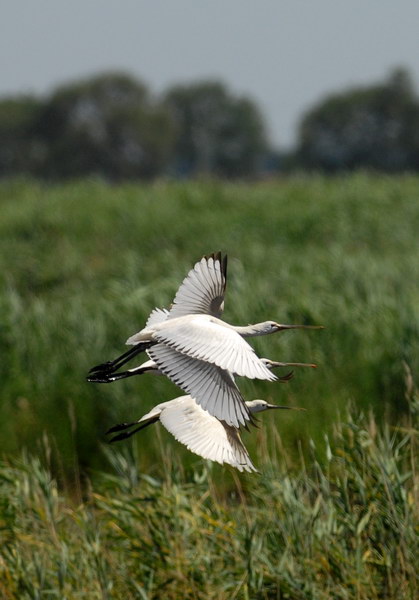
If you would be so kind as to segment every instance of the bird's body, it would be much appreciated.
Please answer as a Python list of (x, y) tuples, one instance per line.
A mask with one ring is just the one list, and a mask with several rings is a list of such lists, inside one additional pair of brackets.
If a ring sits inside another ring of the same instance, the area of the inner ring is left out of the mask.
[[(192, 359), (159, 344), (146, 351), (150, 357), (164, 356), (164, 360), (158, 362), (163, 365), (163, 371), (152, 358), (141, 365), (127, 371), (107, 375), (106, 377), (92, 376), (90, 380), (105, 383), (149, 373), (167, 376), (180, 387), (194, 397), (197, 393), (202, 399), (199, 403), (203, 409), (207, 410), (214, 416), (222, 420), (227, 411), (228, 417), (227, 422), (236, 428), (242, 423), (240, 418), (241, 414), (247, 421), (251, 421), (251, 415), (236, 383), (233, 374), (218, 367), (197, 359)], [(276, 368), (293, 367), (310, 367), (315, 368), (316, 364), (280, 362), (261, 357), (261, 361), (269, 371)], [(277, 376), (277, 380), (284, 383), (289, 381), (293, 376), (292, 371), (282, 376)], [(202, 385), (207, 379), (210, 383), (203, 392), (201, 389)], [(196, 377), (197, 372), (201, 373), (201, 378)]]
[[(242, 441), (238, 430), (213, 416), (205, 410), (188, 394), (163, 403), (159, 404), (137, 421), (114, 426), (107, 433), (112, 433), (138, 426), (133, 429), (116, 436), (110, 441), (119, 441), (129, 437), (138, 431), (159, 420), (164, 426), (178, 441), (186, 446), (189, 450), (202, 457), (223, 464), (229, 464), (241, 471), (251, 472), (256, 470)], [(286, 407), (269, 404), (263, 400), (254, 400), (245, 403), (250, 413), (260, 412), (269, 409), (286, 409), (291, 407)]]
[(219, 253), (201, 259), (188, 274), (179, 288), (170, 310), (154, 309), (143, 329), (127, 339), (127, 344), (135, 347), (115, 360), (91, 369), (90, 381), (110, 381), (111, 374), (138, 353), (145, 350), (160, 370), (214, 416), (233, 427), (244, 425), (251, 419), (250, 413), (234, 381), (233, 374), (272, 381), (277, 379), (266, 363), (259, 359), (253, 349), (243, 338), (272, 333), (280, 330), (312, 327), (301, 325), (284, 325), (271, 321), (241, 327), (228, 324), (219, 318), (223, 311), (227, 272), (227, 256), (222, 259)]
[[(238, 333), (235, 327), (215, 317), (205, 314), (192, 314), (171, 319), (169, 318), (152, 326), (149, 326), (127, 339), (127, 345), (134, 345), (140, 342), (155, 342), (168, 346), (177, 352), (198, 360), (204, 361), (240, 376), (245, 376), (252, 379), (257, 378), (273, 381), (277, 378), (263, 363), (257, 356), (252, 347), (242, 338), (243, 334)], [(249, 331), (248, 335), (259, 335), (249, 332), (256, 326), (249, 326), (249, 328), (236, 328)], [(152, 355), (152, 346), (150, 350)]]

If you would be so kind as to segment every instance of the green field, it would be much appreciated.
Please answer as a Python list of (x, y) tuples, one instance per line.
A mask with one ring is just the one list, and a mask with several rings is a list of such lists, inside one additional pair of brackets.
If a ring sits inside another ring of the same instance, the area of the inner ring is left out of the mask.
[[(321, 465), (314, 446), (306, 460), (293, 461), (272, 425), (258, 433), (260, 474), (240, 476), (225, 468), (231, 491), (220, 493), (220, 471), (203, 464), (186, 474), (180, 458), (164, 445), (160, 457), (161, 477), (151, 477), (141, 469), (140, 450), (110, 453), (115, 473), (97, 476), (94, 487), (84, 491), (83, 499), (72, 503), (61, 492), (39, 461), (25, 457), (0, 465), (0, 520), (2, 540), (0, 555), (0, 598), (5, 599), (163, 599), (245, 599), (342, 600), (417, 599), (417, 558), (419, 550), (414, 480), (415, 431), (409, 418), (404, 428), (379, 427), (373, 417), (354, 419), (347, 415), (336, 427), (328, 443), (326, 461)], [(419, 409), (419, 394), (411, 394), (412, 412)]]
[[(7, 554), (0, 556), (1, 592), (5, 598), (351, 598), (414, 597), (413, 536), (414, 382), (419, 372), (419, 178), (360, 175), (339, 178), (305, 177), (249, 184), (198, 182), (111, 186), (96, 180), (50, 187), (18, 180), (0, 184), (1, 371), (0, 436), (3, 458), (0, 533), (7, 535)], [(86, 384), (85, 375), (90, 367), (121, 354), (127, 336), (140, 329), (152, 308), (169, 305), (181, 280), (198, 258), (219, 249), (230, 256), (225, 319), (238, 325), (265, 320), (325, 325), (323, 331), (291, 331), (251, 341), (259, 354), (276, 360), (316, 362), (319, 369), (298, 370), (289, 384), (240, 381), (244, 396), (307, 408), (306, 412), (262, 415), (259, 429), (243, 436), (261, 475), (238, 475), (229, 468), (210, 466), (186, 450), (158, 425), (119, 447), (105, 445), (104, 432), (116, 422), (138, 418), (154, 404), (182, 394), (165, 378), (137, 377), (107, 385)], [(83, 547), (83, 560), (74, 565), (75, 551)], [(375, 417), (347, 416), (348, 405), (352, 415), (373, 411)]]

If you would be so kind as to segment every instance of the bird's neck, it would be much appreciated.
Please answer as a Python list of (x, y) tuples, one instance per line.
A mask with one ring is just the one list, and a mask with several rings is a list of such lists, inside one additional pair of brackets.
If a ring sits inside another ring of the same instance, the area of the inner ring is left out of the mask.
[(264, 325), (264, 323), (258, 323), (253, 325), (243, 326), (235, 326), (233, 329), (243, 337), (253, 337), (263, 335), (268, 333), (267, 329)]

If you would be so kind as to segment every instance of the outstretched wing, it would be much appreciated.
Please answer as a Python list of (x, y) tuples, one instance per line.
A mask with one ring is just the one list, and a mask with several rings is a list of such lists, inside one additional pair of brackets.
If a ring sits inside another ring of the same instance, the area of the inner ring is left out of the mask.
[(162, 373), (183, 390), (192, 396), (201, 407), (217, 418), (234, 427), (238, 427), (251, 420), (249, 411), (232, 375), (227, 371), (223, 370), (215, 365), (191, 357), (163, 344), (158, 344), (148, 349), (148, 354), (157, 365)]
[(185, 396), (165, 404), (160, 416), (160, 420), (166, 429), (180, 442), (193, 452), (201, 457), (212, 460), (221, 464), (227, 463), (241, 471), (256, 471), (247, 451), (241, 440), (238, 430), (221, 422), (199, 406), (191, 396)]
[(224, 299), (227, 277), (227, 255), (223, 259), (220, 252), (203, 257), (188, 274), (179, 288), (174, 299), (168, 318), (170, 319), (191, 314), (209, 314), (219, 318), (222, 314), (224, 307)]
[(145, 328), (147, 328), (162, 322), (166, 320), (170, 312), (166, 309), (155, 308), (150, 314), (146, 323)]
[[(202, 315), (195, 315), (189, 319), (167, 320), (153, 335), (153, 339), (169, 346), (181, 353), (200, 360), (215, 364), (222, 369), (227, 370), (234, 374), (247, 377), (251, 379), (257, 378), (273, 381), (276, 377), (256, 354), (251, 346), (236, 332), (231, 328), (212, 321)], [(127, 343), (137, 343), (134, 335)]]

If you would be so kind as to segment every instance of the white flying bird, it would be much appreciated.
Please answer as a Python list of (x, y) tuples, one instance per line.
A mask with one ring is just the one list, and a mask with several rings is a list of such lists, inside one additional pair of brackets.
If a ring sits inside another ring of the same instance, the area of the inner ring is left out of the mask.
[[(175, 383), (182, 382), (181, 387), (193, 397), (196, 390), (193, 377), (189, 379), (187, 374), (206, 369), (210, 375), (213, 392), (219, 396), (222, 406), (212, 405), (211, 396), (203, 398), (200, 403), (201, 408), (207, 410), (208, 403), (215, 412), (220, 411), (231, 410), (228, 421), (234, 428), (240, 425), (236, 408), (240, 410), (242, 406), (248, 411), (249, 410), (238, 388), (233, 375), (229, 371), (224, 371), (218, 367), (197, 359), (192, 359), (184, 355), (178, 354), (175, 358), (175, 364), (171, 365), (166, 372)], [(107, 383), (134, 376), (150, 373), (160, 375), (164, 374), (155, 361), (151, 359), (138, 366), (123, 372), (99, 374), (94, 374), (88, 377), (88, 382)], [(315, 368), (316, 364), (279, 362), (264, 358), (260, 360), (270, 369), (281, 367), (310, 367)], [(292, 371), (282, 376), (277, 376), (278, 381), (285, 383), (293, 377)], [(150, 355), (150, 350), (145, 351)]]
[[(204, 458), (223, 464), (229, 464), (241, 471), (251, 472), (256, 470), (242, 441), (238, 430), (217, 419), (199, 406), (189, 394), (157, 405), (153, 409), (138, 420), (131, 423), (125, 423), (114, 426), (106, 433), (124, 432), (109, 440), (113, 442), (122, 440), (131, 436), (140, 430), (159, 420), (174, 437), (191, 451)], [(295, 408), (270, 404), (263, 400), (246, 401), (247, 408), (251, 414), (270, 409), (293, 409)], [(129, 431), (124, 431), (136, 425), (140, 425)]]
[(257, 357), (253, 349), (243, 338), (267, 334), (287, 329), (304, 328), (320, 328), (316, 326), (286, 325), (270, 321), (242, 327), (230, 325), (219, 318), (223, 312), (227, 272), (227, 258), (218, 253), (202, 258), (189, 273), (179, 288), (169, 311), (158, 309), (153, 310), (144, 329), (130, 337), (126, 343), (135, 347), (114, 360), (91, 369), (88, 379), (92, 381), (105, 378), (118, 369), (135, 355), (147, 349), (150, 357), (162, 372), (189, 394), (212, 415), (232, 426), (236, 427), (250, 420), (249, 408), (243, 401), (235, 383), (231, 384), (232, 374), (273, 381), (277, 379), (265, 362)]

